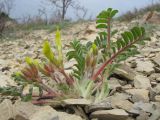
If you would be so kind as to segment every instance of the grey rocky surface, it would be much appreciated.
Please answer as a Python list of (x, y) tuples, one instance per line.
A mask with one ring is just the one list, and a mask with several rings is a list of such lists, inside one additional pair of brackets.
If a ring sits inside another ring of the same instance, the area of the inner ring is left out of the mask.
[(14, 104), (9, 100), (5, 99), (0, 105), (0, 120), (11, 120), (9, 119), (18, 120), (83, 120), (80, 116), (72, 115), (73, 114), (68, 114), (64, 112), (58, 112), (51, 107), (49, 106), (37, 106), (32, 104), (28, 102), (24, 102), (18, 101)]
[(11, 101), (6, 99), (7, 100), (5, 100), (1, 103), (0, 104), (0, 120), (8, 120), (13, 118), (14, 116), (13, 106)]

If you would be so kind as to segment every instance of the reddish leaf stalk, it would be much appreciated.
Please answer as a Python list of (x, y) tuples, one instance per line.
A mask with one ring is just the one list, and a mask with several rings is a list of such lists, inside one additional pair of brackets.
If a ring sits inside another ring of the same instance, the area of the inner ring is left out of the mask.
[(100, 73), (101, 75), (101, 73), (105, 68), (108, 64), (109, 64), (121, 53), (128, 48), (141, 39), (142, 36), (140, 37), (136, 40), (132, 42), (128, 45), (123, 48), (120, 49), (117, 53), (113, 54), (113, 55), (110, 59), (103, 63), (103, 64), (98, 70), (92, 77), (91, 79), (94, 80), (96, 80), (99, 75)]
[(38, 95), (34, 95), (33, 93), (32, 97), (35, 98), (37, 98), (37, 100), (46, 99), (51, 99), (57, 96), (49, 94), (40, 95), (42, 96)]
[(32, 104), (37, 105), (43, 105), (49, 103), (48, 101), (44, 100), (36, 100), (32, 101)]
[(65, 73), (64, 69), (60, 70), (63, 75), (65, 76), (67, 84), (69, 85), (73, 85), (74, 80)]
[(48, 94), (55, 96), (59, 95), (50, 88), (46, 85), (42, 83), (41, 82), (41, 86), (46, 92), (47, 90)]

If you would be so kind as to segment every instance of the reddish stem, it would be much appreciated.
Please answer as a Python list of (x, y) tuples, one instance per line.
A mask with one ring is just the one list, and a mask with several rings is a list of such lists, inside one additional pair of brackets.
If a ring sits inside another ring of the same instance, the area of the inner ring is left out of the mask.
[(53, 95), (54, 94), (46, 94), (41, 96), (37, 95), (32, 95), (33, 98), (44, 99), (52, 99), (57, 96)]
[(48, 103), (47, 101), (43, 100), (38, 100), (40, 101), (35, 100), (31, 102), (33, 103), (31, 104), (38, 105), (42, 105)]
[(102, 74), (101, 73), (105, 68), (109, 63), (110, 65), (110, 61), (111, 62), (122, 52), (126, 49), (128, 48), (141, 39), (141, 37), (138, 38), (138, 39), (132, 42), (128, 45), (123, 48), (122, 48), (110, 58), (110, 59), (103, 63), (103, 64), (98, 70), (92, 77), (92, 80), (96, 80), (96, 78), (100, 75), (98, 74)]

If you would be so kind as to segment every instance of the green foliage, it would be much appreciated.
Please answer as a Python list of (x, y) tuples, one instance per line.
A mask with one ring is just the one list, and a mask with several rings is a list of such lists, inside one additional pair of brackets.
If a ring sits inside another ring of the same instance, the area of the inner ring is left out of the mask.
[[(58, 28), (55, 36), (55, 45), (56, 51), (53, 51), (49, 42), (46, 40), (43, 45), (43, 53), (46, 59), (45, 61), (40, 62), (37, 60), (32, 59), (28, 57), (26, 59), (27, 66), (20, 72), (16, 73), (14, 77), (18, 87), (9, 88), (11, 87), (4, 88), (0, 88), (0, 92), (4, 95), (8, 95), (19, 96), (25, 101), (34, 100), (34, 96), (33, 92), (35, 87), (39, 89), (39, 96), (38, 100), (42, 98), (52, 98), (56, 97), (67, 98), (67, 96), (70, 96), (78, 98), (82, 97), (89, 99), (93, 99), (93, 101), (98, 102), (106, 98), (109, 93), (109, 88), (108, 81), (109, 77), (114, 69), (119, 66), (120, 62), (125, 60), (129, 57), (139, 53), (137, 50), (137, 45), (144, 44), (145, 38), (144, 40), (145, 32), (144, 27), (134, 27), (130, 30), (121, 33), (121, 38), (113, 42), (111, 38), (119, 31), (111, 29), (112, 24), (112, 20), (118, 11), (111, 8), (103, 11), (97, 16), (97, 28), (99, 31), (98, 35), (93, 43), (89, 42), (85, 45), (81, 44), (79, 40), (75, 40), (70, 43), (71, 50), (65, 56), (70, 60), (76, 61), (72, 69), (72, 73), (68, 74), (64, 71), (61, 37), (60, 30), (59, 32)], [(26, 86), (30, 86), (27, 94), (23, 94), (23, 91)], [(52, 86), (47, 83), (47, 81), (51, 81), (54, 83)]]
[(115, 42), (116, 44), (117, 45), (112, 47), (113, 53), (119, 52), (122, 51), (123, 53), (123, 54), (121, 53), (117, 58), (118, 62), (126, 60), (128, 57), (133, 56), (139, 53), (137, 50), (136, 44), (140, 44), (141, 42), (145, 42), (141, 40), (143, 37), (145, 33), (145, 32), (144, 28), (140, 27), (135, 27), (130, 30), (132, 31), (127, 31), (121, 34), (122, 38), (123, 39), (120, 39)]
[(85, 58), (84, 54), (85, 56), (87, 49), (86, 51), (86, 47), (81, 44), (80, 41), (76, 40), (74, 40), (74, 41), (70, 43), (70, 47), (71, 46), (73, 50), (69, 51), (66, 55), (69, 61), (70, 60), (72, 59), (76, 60), (76, 62), (78, 63), (74, 64), (75, 68), (73, 68), (73, 74), (72, 72), (73, 76), (74, 76), (78, 79), (81, 80), (79, 79), (84, 79), (82, 78), (84, 74), (85, 64)]
[(6, 88), (0, 88), (0, 93), (3, 95), (7, 95), (16, 96), (20, 96), (21, 95), (21, 91), (16, 88), (18, 87), (11, 87), (13, 88), (9, 87), (4, 87)]
[[(102, 24), (106, 26), (107, 26), (106, 29), (101, 28), (103, 27), (98, 27), (99, 31), (99, 33), (94, 42), (98, 47), (101, 52), (103, 56), (100, 60), (100, 61), (105, 62), (108, 64), (102, 67), (105, 73), (107, 72), (108, 73), (108, 77), (117, 66), (119, 66), (119, 64), (120, 62), (125, 60), (129, 57), (135, 55), (139, 53), (137, 50), (136, 44), (138, 44), (145, 43), (143, 39), (145, 34), (145, 31), (143, 27), (133, 27), (130, 31), (126, 31), (121, 34), (121, 38), (119, 39), (115, 42), (111, 41), (111, 38), (118, 32), (117, 30), (113, 30), (111, 29), (112, 19), (116, 14), (118, 11), (110, 8), (109, 9), (102, 11), (97, 17), (97, 22), (96, 20), (97, 26), (98, 26)], [(108, 61), (112, 63), (113, 64), (109, 64)], [(97, 75), (94, 76), (98, 77)], [(100, 71), (102, 72), (101, 69)], [(96, 79), (95, 77), (94, 79)], [(108, 67), (105, 67), (106, 66)]]

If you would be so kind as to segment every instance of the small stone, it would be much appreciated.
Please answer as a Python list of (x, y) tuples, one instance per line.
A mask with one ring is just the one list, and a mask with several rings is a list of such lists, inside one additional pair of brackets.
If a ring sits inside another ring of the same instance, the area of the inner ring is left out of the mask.
[(7, 85), (7, 83), (8, 77), (3, 75), (0, 75), (0, 87), (6, 87)]
[(145, 103), (141, 101), (139, 102), (134, 103), (133, 107), (132, 108), (129, 112), (135, 114), (140, 114), (141, 111), (148, 112), (148, 113), (152, 113), (155, 109), (154, 107), (155, 105), (151, 103)]
[(31, 46), (26, 44), (24, 47), (24, 49), (26, 49), (31, 48), (29, 47)]
[(126, 80), (133, 81), (134, 79), (134, 77), (136, 74), (133, 69), (132, 69), (128, 66), (124, 64), (122, 65), (116, 69), (115, 69), (114, 73), (119, 76), (125, 79)]
[(141, 49), (140, 53), (145, 56), (150, 56), (148, 55), (152, 52), (151, 51), (150, 47), (146, 47), (142, 49)]
[(152, 53), (148, 55), (148, 58), (152, 58), (155, 57), (155, 53)]
[(36, 58), (37, 54), (36, 56), (36, 52), (35, 54), (34, 51), (31, 51), (27, 50), (26, 52), (25, 50), (22, 56), (24, 59), (27, 55), (28, 56), (32, 58)]
[(143, 111), (139, 113), (141, 114), (135, 119), (138, 120), (148, 120), (149, 118), (149, 113), (147, 113)]
[(152, 89), (154, 88), (149, 88), (149, 97), (151, 101), (155, 101), (156, 92)]
[(121, 87), (120, 83), (119, 83), (118, 79), (114, 78), (110, 78), (109, 82), (108, 80), (109, 88), (112, 89), (116, 89), (117, 87)]
[(136, 75), (134, 79), (134, 84), (135, 88), (138, 88), (147, 89), (151, 87), (150, 81), (146, 76), (140, 75)]
[(123, 80), (122, 80), (118, 79), (119, 82), (121, 86), (122, 87), (129, 84), (126, 83), (128, 82)]
[(158, 102), (160, 102), (160, 95), (156, 95), (155, 97), (155, 101)]
[(9, 60), (1, 59), (0, 60), (0, 66), (8, 66), (9, 62)]
[(156, 86), (157, 84), (157, 82), (156, 81), (152, 81), (151, 84), (152, 86)]
[(117, 102), (117, 98), (119, 100), (126, 100), (130, 98), (131, 96), (125, 93), (115, 93), (115, 94), (106, 98), (103, 102), (109, 102), (113, 104), (115, 103), (113, 102)]
[(91, 105), (91, 101), (86, 99), (65, 99), (67, 100), (63, 100), (63, 103), (66, 105), (75, 105), (86, 106)]
[(129, 114), (122, 109), (113, 109), (111, 110), (104, 110), (96, 111), (91, 114), (91, 118), (97, 118), (101, 120), (127, 120), (129, 116)]
[(154, 73), (150, 75), (149, 78), (151, 81), (157, 81), (155, 80), (159, 81), (157, 79), (159, 78), (160, 80), (160, 74), (158, 73)]
[(73, 60), (71, 60), (71, 61), (64, 64), (64, 66), (65, 70), (69, 70), (72, 69), (72, 68), (76, 62)]
[(68, 114), (64, 112), (58, 112), (56, 111), (52, 108), (48, 106), (47, 106), (40, 108), (37, 112), (30, 117), (29, 120), (81, 120), (83, 119), (79, 116)]
[(35, 112), (36, 114), (36, 111), (41, 107), (37, 106), (36, 106), (28, 102), (24, 102), (18, 101), (14, 104), (15, 115), (15, 119), (18, 120), (29, 120), (29, 117), (33, 115)]
[[(68, 114), (64, 112), (57, 112), (58, 116), (58, 118), (56, 119), (49, 119), (52, 120), (83, 120), (80, 116), (69, 114)], [(43, 119), (41, 120), (45, 120), (47, 119)]]
[(6, 75), (4, 75), (4, 74), (0, 72), (0, 87), (6, 87), (8, 85), (13, 85), (14, 87), (15, 83), (11, 78)]
[(157, 85), (157, 86), (152, 89), (157, 93), (155, 94), (160, 94), (160, 83), (158, 84)]
[(145, 89), (129, 89), (124, 91), (126, 91), (126, 92), (132, 95), (132, 101), (135, 102), (141, 101), (148, 102), (149, 102), (149, 98), (148, 94), (149, 96), (149, 91)]
[(142, 61), (138, 60), (137, 62), (136, 60), (137, 65), (136, 70), (139, 72), (141, 72), (147, 75), (149, 75), (153, 73), (154, 73), (154, 64), (150, 61)]
[(89, 106), (87, 114), (88, 113), (89, 113), (100, 110), (107, 110), (112, 108), (112, 106), (110, 102), (103, 102), (103, 101), (100, 103), (96, 103)]
[(48, 106), (43, 106), (45, 107), (41, 107), (35, 112), (37, 113), (35, 113), (29, 117), (29, 120), (60, 120), (58, 116), (57, 111), (56, 111), (52, 108)]
[(160, 119), (160, 113), (159, 115), (160, 108), (158, 109), (157, 109), (153, 111), (151, 117), (147, 120), (160, 120), (159, 117)]
[(160, 31), (156, 31), (157, 36), (160, 37)]
[(153, 57), (153, 61), (159, 66), (160, 66), (160, 54), (158, 54), (154, 59)]
[(114, 102), (113, 106), (118, 107), (116, 108), (122, 109), (128, 111), (130, 111), (132, 109), (133, 105), (132, 103), (127, 100), (119, 100), (116, 102)]
[(131, 61), (130, 64), (131, 69), (132, 68), (136, 68), (137, 64), (135, 61)]
[(136, 120), (134, 118), (130, 117), (126, 120)]
[(160, 113), (160, 102), (152, 102), (153, 106), (154, 109), (151, 111), (152, 114), (149, 120), (159, 120), (160, 116), (159, 111)]
[(160, 77), (155, 80), (159, 82), (160, 82)]
[(132, 89), (132, 85), (128, 84), (124, 86), (122, 86), (122, 88), (123, 90)]
[(14, 117), (14, 112), (12, 102), (9, 100), (7, 99), (3, 101), (0, 105), (0, 120), (7, 120), (15, 118)]
[(157, 67), (155, 66), (154, 68), (156, 73), (160, 73), (160, 67), (159, 66)]

